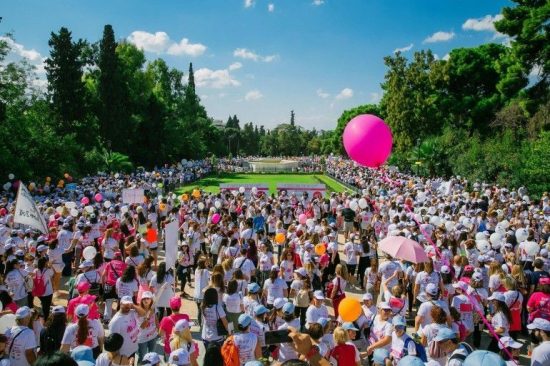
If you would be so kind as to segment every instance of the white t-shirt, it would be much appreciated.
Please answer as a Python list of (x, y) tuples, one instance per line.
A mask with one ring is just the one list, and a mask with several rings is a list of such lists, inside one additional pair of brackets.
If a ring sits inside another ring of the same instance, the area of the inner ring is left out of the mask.
[(306, 327), (310, 324), (312, 324), (316, 322), (319, 318), (329, 318), (328, 310), (326, 306), (324, 305), (319, 306), (321, 307), (316, 307), (316, 306), (312, 304), (307, 308), (306, 313)]
[(77, 339), (78, 323), (69, 324), (66, 328), (61, 343), (64, 345), (69, 345), (71, 350), (75, 348), (80, 345), (83, 345), (93, 348), (97, 347), (99, 344), (99, 339), (104, 337), (104, 333), (103, 328), (100, 323), (96, 320), (92, 320), (88, 319), (88, 336), (86, 340), (83, 344), (78, 343)]
[(293, 280), (294, 274), (293, 276), (294, 266), (294, 262), (292, 261), (287, 260), (283, 260), (280, 265), (280, 267), (283, 272), (283, 277), (284, 281), (289, 282)]
[(30, 328), (23, 326), (14, 326), (6, 331), (6, 335), (8, 339), (6, 346), (6, 352), (11, 349), (9, 356), (11, 366), (30, 366), (26, 358), (25, 352), (26, 350), (35, 349), (38, 347), (34, 332)]
[[(152, 309), (149, 313), (142, 317), (139, 317), (139, 323), (138, 343), (143, 343), (152, 340), (158, 336), (158, 331), (156, 323), (156, 318), (155, 313)], [(148, 324), (145, 328), (141, 328), (141, 324), (143, 324), (147, 320)]]
[[(399, 338), (393, 330), (392, 335), (391, 349), (390, 354), (396, 362), (400, 360), (404, 355), (404, 349), (405, 341), (411, 337), (405, 333)], [(407, 355), (416, 355), (416, 347), (414, 342), (409, 342), (408, 346)]]
[[(378, 272), (379, 273), (381, 274), (381, 278), (382, 282), (383, 282), (393, 275), (396, 271), (401, 270), (401, 268), (399, 264), (393, 261), (386, 261), (381, 264), (380, 264)], [(394, 286), (398, 284), (398, 280), (396, 276), (392, 280), (387, 283), (388, 288), (392, 288)]]
[(250, 326), (250, 331), (251, 333), (256, 335), (260, 343), (260, 346), (263, 347), (266, 345), (265, 342), (265, 332), (266, 332), (270, 330), (268, 325), (256, 319), (253, 319)]
[(263, 289), (267, 291), (267, 303), (272, 305), (276, 298), (284, 298), (284, 290), (288, 289), (286, 283), (282, 278), (277, 277), (273, 282), (269, 277), (264, 283)]
[(468, 297), (463, 294), (461, 294), (454, 297), (453, 298), (451, 306), (458, 310), (461, 315), (461, 319), (465, 326), (468, 331), (472, 330), (474, 325), (473, 320), (473, 313), (474, 309)]
[[(278, 360), (282, 362), (288, 360), (297, 359), (298, 355), (294, 349), (291, 343), (281, 343), (279, 350), (279, 356)], [(292, 327), (296, 329), (300, 329), (300, 321), (297, 317), (290, 322), (284, 322), (280, 327), (279, 325), (278, 330), (283, 330)]]
[[(428, 349), (430, 344), (437, 335), (440, 329), (446, 328), (450, 329), (445, 325), (434, 323), (430, 323), (422, 328), (422, 330), (419, 330), (418, 334), (421, 336), (425, 336), (427, 339), (428, 346), (427, 347)], [(433, 359), (443, 365), (445, 364), (446, 360), (447, 357), (445, 356), (435, 359), (430, 357), (428, 353), (428, 359)]]
[(509, 331), (510, 325), (508, 320), (505, 315), (501, 312), (498, 312), (493, 316), (491, 320), (491, 324), (495, 330), (498, 328), (504, 328), (504, 333), (499, 334), (500, 337), (505, 336), (509, 336)]
[(422, 303), (419, 307), (417, 315), (424, 317), (419, 327), (419, 331), (423, 329), (428, 324), (432, 323), (431, 310), (433, 308), (434, 304), (442, 308), (449, 314), (448, 304), (442, 301), (438, 300), (434, 300), (428, 301)]
[(128, 265), (130, 265), (136, 267), (140, 265), (140, 264), (144, 262), (144, 260), (143, 256), (139, 255), (135, 257), (128, 257), (125, 259), (125, 263)]
[(103, 244), (104, 250), (104, 257), (108, 259), (112, 259), (114, 256), (115, 251), (117, 250), (119, 245), (117, 241), (112, 236), (105, 241), (105, 239)]
[(219, 303), (217, 305), (205, 308), (204, 311), (202, 321), (202, 339), (208, 341), (216, 341), (222, 338), (218, 333), (216, 324), (218, 319), (227, 316), (223, 308)]
[(126, 356), (130, 356), (138, 351), (138, 338), (140, 325), (138, 313), (132, 309), (126, 314), (122, 314), (119, 310), (109, 323), (109, 329), (110, 333), (118, 333), (122, 335), (124, 339), (123, 345), (120, 350), (120, 354)]
[(226, 294), (223, 294), (223, 301), (226, 306), (227, 312), (234, 313), (241, 313), (242, 297), (241, 293), (236, 292), (235, 293), (230, 295)]
[[(338, 296), (340, 294), (344, 293), (347, 285), (347, 281), (339, 277), (335, 277), (332, 281), (333, 285), (333, 288), (337, 290), (336, 296)], [(331, 296), (331, 294), (328, 294), (328, 296)]]
[(439, 283), (440, 277), (438, 273), (434, 271), (428, 274), (428, 273), (424, 271), (420, 271), (416, 276), (415, 281), (415, 285), (420, 285), (419, 292), (420, 293), (424, 292), (426, 287), (429, 283), (431, 283), (435, 285), (439, 288)]
[(122, 278), (118, 278), (116, 282), (116, 291), (120, 300), (123, 296), (128, 296), (133, 297), (135, 292), (139, 291), (138, 290), (139, 283), (137, 279), (131, 281), (127, 283), (122, 281)]
[(347, 242), (344, 247), (344, 252), (346, 256), (347, 260), (347, 264), (354, 265), (358, 264), (357, 263), (357, 254), (358, 250), (357, 245), (351, 242)]
[(28, 275), (27, 271), (20, 269), (14, 269), (7, 274), (5, 279), (5, 283), (12, 294), (12, 297), (14, 301), (20, 300), (27, 297), (27, 292), (24, 283), (24, 278)]
[(270, 252), (264, 252), (266, 253), (261, 252), (259, 255), (259, 270), (262, 271), (268, 271), (271, 269), (273, 261), (273, 254)]
[[(381, 320), (379, 315), (377, 315), (374, 320), (371, 326), (370, 338), (369, 339), (370, 344), (374, 344), (383, 338), (387, 336), (391, 337), (393, 328), (391, 322)], [(389, 351), (391, 351), (391, 342), (389, 344), (383, 347)]]
[(255, 350), (258, 339), (256, 334), (248, 332), (246, 333), (238, 333), (234, 335), (234, 340), (235, 344), (238, 348), (240, 365), (243, 366), (247, 363), (246, 362), (255, 360)]
[(533, 350), (531, 357), (531, 366), (550, 366), (550, 341), (545, 341), (547, 342), (543, 342)]
[(496, 274), (489, 276), (489, 282), (488, 286), (491, 291), (495, 292), (501, 285), (500, 275)]
[(155, 295), (155, 307), (162, 307), (169, 308), (169, 301), (175, 294), (172, 286), (174, 283), (174, 277), (170, 273), (166, 273), (164, 279), (163, 283), (159, 284), (157, 281), (157, 274), (153, 275), (149, 284), (152, 290)]
[(202, 300), (203, 298), (203, 289), (207, 287), (209, 282), (210, 276), (210, 272), (206, 269), (199, 269), (198, 267), (195, 271), (194, 282), (194, 298), (198, 300)]
[(255, 267), (253, 262), (249, 259), (245, 257), (240, 257), (236, 259), (235, 260), (233, 266), (234, 269), (238, 269), (240, 268), (242, 272), (245, 277), (250, 278), (252, 273), (255, 271)]

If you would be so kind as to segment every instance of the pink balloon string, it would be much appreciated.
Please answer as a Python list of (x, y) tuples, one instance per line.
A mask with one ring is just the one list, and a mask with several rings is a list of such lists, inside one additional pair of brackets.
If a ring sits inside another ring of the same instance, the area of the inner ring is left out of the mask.
[[(519, 364), (513, 357), (511, 353), (503, 343), (498, 335), (484, 314), (482, 308), (476, 299), (472, 297), (468, 292), (464, 292), (468, 299), (473, 304), (476, 311), (489, 331), (492, 337), (496, 339), (510, 359), (517, 365), (519, 366)], [(414, 215), (409, 205), (404, 205), (405, 210), (410, 213), (412, 218), (416, 223), (419, 227), (420, 230), (428, 242), (432, 245), (436, 252), (436, 255), (441, 258), (441, 253), (431, 238), (431, 237), (422, 227), (419, 222)], [(385, 178), (390, 182), (395, 183), (394, 181), (387, 176), (386, 172), (383, 172)], [(443, 259), (444, 264), (448, 265), (447, 259)]]

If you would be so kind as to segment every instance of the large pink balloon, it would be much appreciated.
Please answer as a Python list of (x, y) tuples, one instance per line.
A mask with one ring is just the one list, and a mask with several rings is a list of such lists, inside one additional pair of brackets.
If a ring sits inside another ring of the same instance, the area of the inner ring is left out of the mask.
[(344, 147), (348, 155), (351, 159), (364, 166), (375, 168), (384, 164), (391, 153), (392, 145), (392, 135), (390, 129), (383, 120), (374, 115), (368, 114), (364, 114), (355, 117), (347, 124), (343, 134), (343, 141)]
[(211, 221), (212, 221), (213, 224), (218, 224), (221, 218), (221, 216), (217, 213), (215, 213), (212, 217)]

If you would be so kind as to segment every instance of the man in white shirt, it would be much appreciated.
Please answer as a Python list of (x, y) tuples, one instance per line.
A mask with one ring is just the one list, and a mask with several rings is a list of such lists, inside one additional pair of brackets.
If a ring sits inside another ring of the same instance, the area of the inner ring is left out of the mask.
[(247, 280), (248, 280), (252, 279), (250, 278), (255, 275), (255, 269), (256, 269), (254, 264), (250, 259), (246, 258), (247, 250), (243, 248), (240, 253), (240, 257), (236, 258), (234, 262), (233, 267), (235, 269), (240, 269)]
[(527, 325), (527, 329), (534, 330), (534, 334), (537, 339), (541, 341), (537, 347), (533, 351), (531, 357), (531, 366), (550, 366), (550, 321), (540, 318), (536, 318), (531, 324)]
[(35, 363), (37, 357), (36, 350), (37, 346), (35, 334), (28, 326), (30, 322), (31, 314), (30, 307), (24, 306), (17, 310), (15, 316), (17, 324), (6, 331), (6, 336), (8, 341), (5, 349), (9, 351), (10, 366), (29, 366)]
[(122, 335), (124, 339), (124, 342), (120, 350), (120, 354), (124, 356), (130, 357), (136, 353), (138, 349), (138, 334), (140, 330), (140, 323), (139, 316), (144, 316), (146, 312), (143, 308), (136, 306), (130, 296), (123, 296), (120, 301), (120, 310), (115, 315), (109, 324), (109, 333), (118, 333)]
[(317, 322), (319, 318), (328, 318), (328, 311), (327, 307), (323, 303), (325, 299), (322, 291), (319, 290), (314, 292), (313, 297), (313, 303), (307, 308), (306, 313), (306, 328), (309, 328), (309, 325)]
[[(378, 273), (381, 274), (381, 281), (383, 282), (392, 277), (395, 272), (401, 270), (401, 266), (396, 262), (392, 260), (392, 257), (386, 254), (386, 261), (379, 265)], [(398, 284), (398, 277), (396, 276), (387, 283), (388, 288), (392, 288)], [(384, 298), (384, 294), (385, 293), (381, 292), (382, 300), (386, 301), (390, 300)]]

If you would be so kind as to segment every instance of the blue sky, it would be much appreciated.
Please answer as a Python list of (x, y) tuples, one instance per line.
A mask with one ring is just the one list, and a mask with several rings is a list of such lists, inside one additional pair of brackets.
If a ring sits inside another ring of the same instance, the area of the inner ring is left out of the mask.
[(379, 101), (382, 93), (380, 86), (385, 72), (383, 57), (401, 48), (406, 56), (417, 50), (429, 48), (442, 59), (453, 48), (474, 46), (489, 42), (504, 42), (505, 38), (495, 32), (492, 23), (503, 7), (512, 5), (508, 0), (248, 0), (107, 0), (84, 1), (4, 0), (1, 11), (0, 33), (13, 32), (15, 38), (14, 57), (25, 57), (40, 70), (43, 59), (49, 52), (47, 43), (51, 32), (65, 25), (73, 32), (73, 36), (94, 42), (101, 38), (104, 23), (113, 25), (117, 39), (128, 39), (144, 49), (149, 60), (161, 57), (187, 74), (188, 63), (193, 61), (200, 96), (210, 116), (225, 121), (229, 115), (237, 114), (242, 124), (250, 121), (270, 128), (289, 120), (290, 110), (295, 110), (297, 123), (307, 128), (332, 129), (343, 110), (362, 104)]

